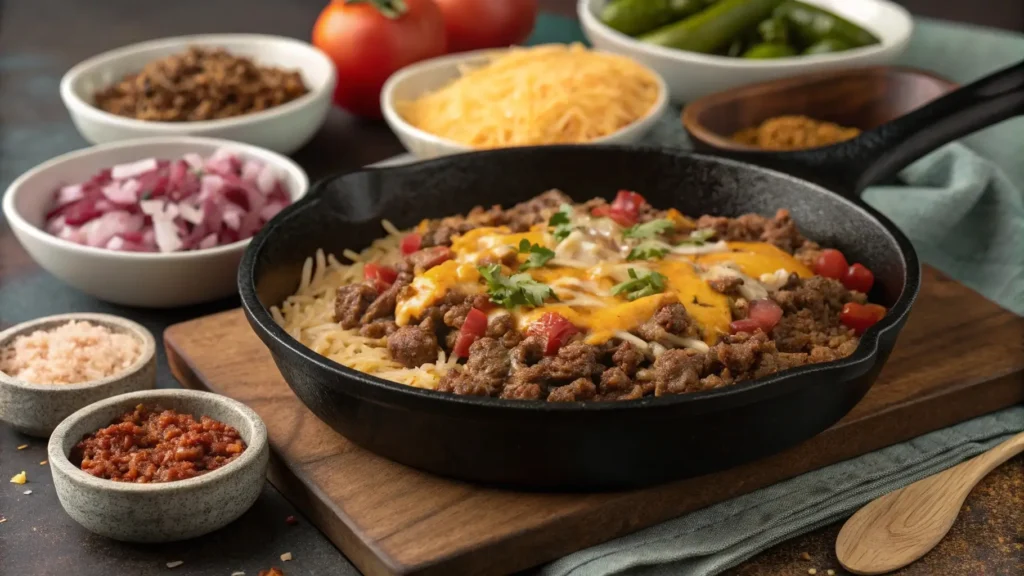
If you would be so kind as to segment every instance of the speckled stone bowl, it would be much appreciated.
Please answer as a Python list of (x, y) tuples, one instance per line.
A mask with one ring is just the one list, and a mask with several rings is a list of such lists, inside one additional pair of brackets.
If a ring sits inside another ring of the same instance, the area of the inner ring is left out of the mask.
[[(55, 429), (48, 444), (48, 457), (59, 501), (70, 516), (88, 530), (113, 539), (134, 542), (167, 542), (197, 537), (223, 527), (243, 514), (255, 502), (263, 487), (269, 455), (266, 427), (256, 413), (241, 403), (216, 394), (187, 390), (160, 389), (126, 394), (95, 403), (72, 414)], [(234, 427), (248, 446), (238, 458), (224, 467), (191, 479), (163, 483), (141, 484), (117, 482), (93, 477), (72, 464), (68, 457), (72, 449), (84, 436), (104, 427), (139, 404), (154, 405), (190, 414), (197, 419), (204, 415)]]
[(0, 420), (7, 422), (17, 430), (30, 436), (47, 437), (60, 422), (77, 410), (94, 402), (120, 394), (154, 388), (156, 383), (155, 341), (153, 335), (145, 328), (137, 323), (113, 315), (90, 313), (72, 313), (46, 317), (19, 324), (0, 333), (0, 348), (6, 347), (16, 337), (37, 331), (53, 329), (71, 320), (84, 321), (105, 326), (114, 331), (133, 335), (141, 344), (141, 354), (134, 364), (126, 370), (111, 377), (85, 383), (65, 385), (50, 385), (29, 383), (0, 372)]

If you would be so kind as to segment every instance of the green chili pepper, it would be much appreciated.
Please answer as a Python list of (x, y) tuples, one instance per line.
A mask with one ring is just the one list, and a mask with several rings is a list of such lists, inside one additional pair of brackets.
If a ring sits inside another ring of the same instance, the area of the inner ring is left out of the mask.
[(640, 40), (654, 44), (689, 51), (709, 54), (728, 48), (732, 42), (766, 18), (781, 4), (783, 0), (721, 0), (705, 10), (676, 23), (668, 25), (641, 36)]
[(790, 46), (786, 44), (761, 43), (750, 47), (747, 51), (742, 54), (742, 58), (751, 59), (769, 59), (790, 57), (796, 55), (796, 51)]
[(843, 40), (853, 48), (879, 43), (878, 39), (874, 34), (847, 20), (823, 9), (794, 0), (787, 0), (775, 9), (773, 16), (786, 22), (791, 32), (802, 46), (808, 47), (829, 37)]
[(853, 47), (844, 40), (837, 38), (825, 38), (809, 46), (809, 47), (802, 52), (803, 55), (808, 55), (823, 54), (839, 52), (849, 50)]
[(636, 36), (690, 16), (699, 12), (708, 6), (713, 0), (615, 0), (605, 6), (600, 15), (602, 21), (609, 26), (627, 35)]

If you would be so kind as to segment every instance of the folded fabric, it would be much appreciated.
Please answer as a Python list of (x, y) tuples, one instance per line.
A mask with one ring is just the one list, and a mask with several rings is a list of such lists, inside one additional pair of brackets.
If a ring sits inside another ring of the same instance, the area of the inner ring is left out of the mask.
[(1024, 430), (1024, 407), (1019, 406), (921, 436), (913, 440), (842, 462), (707, 508), (639, 532), (570, 555), (538, 569), (536, 573), (543, 576), (598, 576), (627, 572), (635, 576), (685, 575), (700, 576), (716, 574), (780, 542), (838, 521), (877, 497), (953, 466), (993, 447), (1011, 436)]

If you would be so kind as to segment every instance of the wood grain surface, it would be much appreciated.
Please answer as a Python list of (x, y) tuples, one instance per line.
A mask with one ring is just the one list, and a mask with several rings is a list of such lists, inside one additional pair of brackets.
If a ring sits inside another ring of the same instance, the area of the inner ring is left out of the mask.
[[(313, 416), (283, 382), (268, 353), (238, 310), (173, 325), (163, 335), (172, 372), (188, 387), (206, 389), (238, 399), (255, 409), (266, 422), (275, 454), (270, 480), (326, 533), (365, 574), (497, 574), (522, 569), (838, 461), (902, 441), (1024, 400), (1024, 321), (930, 268), (925, 269), (921, 296), (880, 379), (860, 404), (836, 426), (796, 447), (767, 459), (717, 474), (638, 491), (607, 494), (556, 494), (520, 493), (483, 488), (428, 475), (380, 458), (351, 444)], [(969, 362), (963, 358), (964, 342), (971, 342)]]

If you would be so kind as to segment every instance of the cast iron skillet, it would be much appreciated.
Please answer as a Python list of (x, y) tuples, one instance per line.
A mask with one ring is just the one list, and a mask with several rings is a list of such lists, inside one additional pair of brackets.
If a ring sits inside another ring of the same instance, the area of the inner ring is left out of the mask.
[[(533, 489), (603, 490), (636, 487), (719, 470), (775, 453), (817, 434), (840, 419), (864, 396), (888, 357), (920, 287), (920, 265), (911, 243), (887, 218), (858, 200), (859, 192), (941, 144), (1024, 111), (1024, 63), (966, 87), (851, 142), (812, 152), (781, 154), (750, 153), (738, 160), (647, 148), (575, 146), (513, 149), (465, 154), (399, 167), (367, 170), (326, 178), (304, 199), (283, 211), (255, 237), (245, 254), (239, 273), (239, 287), (246, 315), (294, 392), (316, 415), (348, 439), (387, 458), (434, 473), (470, 481)], [(877, 276), (870, 298), (891, 308), (885, 319), (865, 333), (855, 354), (841, 361), (803, 367), (758, 380), (707, 392), (618, 403), (547, 403), (458, 396), (404, 386), (348, 369), (307, 349), (276, 325), (267, 309), (295, 291), (304, 259), (319, 248), (338, 255), (346, 248), (359, 250), (383, 234), (379, 222), (384, 217), (405, 229), (425, 218), (464, 213), (476, 205), (510, 205), (552, 188), (560, 188), (578, 201), (597, 196), (611, 198), (618, 189), (637, 190), (658, 208), (675, 207), (689, 215), (770, 214), (787, 207), (806, 236), (842, 250), (851, 261), (864, 262)]]

